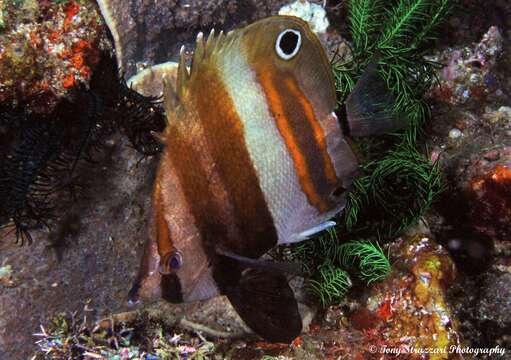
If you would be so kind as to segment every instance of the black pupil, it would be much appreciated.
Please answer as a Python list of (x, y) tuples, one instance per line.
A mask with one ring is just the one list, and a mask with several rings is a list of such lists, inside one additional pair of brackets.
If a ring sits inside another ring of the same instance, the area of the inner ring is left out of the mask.
[(297, 34), (291, 31), (287, 31), (281, 38), (279, 46), (281, 50), (282, 50), (284, 54), (288, 55), (292, 54), (297, 46), (299, 38)]

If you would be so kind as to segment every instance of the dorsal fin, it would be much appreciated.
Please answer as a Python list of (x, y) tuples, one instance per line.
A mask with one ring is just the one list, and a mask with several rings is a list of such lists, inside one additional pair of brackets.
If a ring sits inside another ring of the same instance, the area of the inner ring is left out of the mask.
[(205, 49), (204, 36), (202, 32), (199, 32), (197, 36), (195, 50), (192, 61), (192, 73), (195, 66), (198, 66), (204, 57), (205, 53)]
[(163, 82), (164, 107), (167, 116), (167, 123), (169, 123), (171, 117), (174, 112), (177, 108), (179, 104), (179, 98), (173, 85), (168, 77), (164, 76), (162, 80)]
[(213, 28), (205, 41), (203, 32), (197, 33), (196, 46), (192, 60), (192, 64), (189, 78), (193, 78), (194, 76), (204, 64), (206, 62), (218, 55), (230, 46), (234, 37), (233, 35), (237, 33), (236, 31), (231, 31), (226, 35), (222, 30), (217, 34)]
[(206, 41), (205, 41), (203, 32), (199, 32), (196, 39), (196, 45), (193, 57), (190, 72), (187, 68), (185, 58), (185, 50), (184, 46), (181, 47), (179, 57), (177, 72), (177, 78), (175, 86), (167, 79), (164, 80), (164, 104), (167, 115), (168, 121), (172, 121), (173, 115), (181, 104), (183, 104), (183, 100), (186, 96), (190, 83), (201, 67), (213, 57), (217, 55), (232, 43), (233, 35), (237, 31), (231, 31), (228, 35), (224, 35), (222, 30), (217, 36), (214, 29), (212, 29)]

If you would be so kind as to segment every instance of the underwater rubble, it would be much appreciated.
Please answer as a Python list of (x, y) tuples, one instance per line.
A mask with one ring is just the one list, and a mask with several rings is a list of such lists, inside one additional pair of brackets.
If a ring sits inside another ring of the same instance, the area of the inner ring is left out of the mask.
[(440, 57), (431, 57), (431, 60), (447, 65), (441, 71), (439, 84), (432, 91), (432, 96), (442, 101), (452, 104), (463, 104), (471, 99), (480, 100), (496, 91), (495, 97), (502, 93), (502, 91), (498, 92), (497, 85), (497, 81), (492, 71), (496, 64), (497, 60), (502, 53), (502, 36), (498, 27), (492, 26), (484, 35), (480, 42), (471, 47), (467, 47), (462, 49), (455, 49), (442, 53)]

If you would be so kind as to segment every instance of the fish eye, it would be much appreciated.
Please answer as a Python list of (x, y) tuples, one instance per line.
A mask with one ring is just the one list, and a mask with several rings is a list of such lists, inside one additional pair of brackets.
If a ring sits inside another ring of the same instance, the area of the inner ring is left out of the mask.
[(299, 31), (292, 29), (286, 29), (280, 33), (276, 41), (275, 49), (279, 57), (285, 60), (289, 60), (295, 56), (298, 52), (301, 46), (301, 34)]
[(159, 271), (162, 275), (167, 275), (178, 269), (182, 266), (183, 262), (183, 258), (181, 252), (177, 250), (176, 250), (165, 256), (163, 260), (160, 264)]

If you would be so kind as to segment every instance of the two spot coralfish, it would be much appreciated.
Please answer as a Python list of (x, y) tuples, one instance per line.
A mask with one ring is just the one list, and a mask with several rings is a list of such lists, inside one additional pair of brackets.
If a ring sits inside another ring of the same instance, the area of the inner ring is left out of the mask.
[[(188, 302), (211, 298), (220, 294), (226, 295), (243, 320), (257, 333), (269, 341), (289, 342), (300, 334), (302, 324), (295, 298), (282, 268), (259, 258), (277, 245), (301, 241), (335, 224), (330, 219), (344, 208), (348, 191), (357, 173), (357, 160), (344, 135), (335, 113), (336, 97), (331, 65), (318, 39), (301, 18), (277, 16), (261, 20), (246, 27), (226, 34), (212, 32), (206, 40), (202, 34), (198, 35), (190, 71), (181, 52), (175, 87), (168, 82), (164, 82), (164, 104), (168, 121), (164, 133), (159, 135), (166, 148), (161, 157), (153, 191), (153, 205), (147, 240), (138, 277), (128, 297), (134, 302), (141, 298), (161, 297), (171, 302)], [(350, 99), (348, 113), (353, 133), (371, 133), (365, 125), (377, 109), (364, 107), (366, 97), (356, 96), (368, 86), (357, 85), (358, 89)]]

